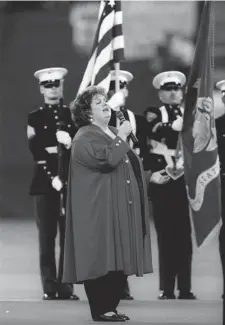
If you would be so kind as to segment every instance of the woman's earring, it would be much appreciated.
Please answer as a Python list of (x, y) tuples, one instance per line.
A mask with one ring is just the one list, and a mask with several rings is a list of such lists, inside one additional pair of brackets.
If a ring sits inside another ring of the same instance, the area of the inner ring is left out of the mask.
[(90, 122), (92, 123), (93, 122), (93, 118), (91, 116), (90, 118)]

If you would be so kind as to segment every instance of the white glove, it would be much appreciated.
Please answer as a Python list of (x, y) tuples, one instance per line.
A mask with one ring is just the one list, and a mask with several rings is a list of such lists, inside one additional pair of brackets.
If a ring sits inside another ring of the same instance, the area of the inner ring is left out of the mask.
[(57, 141), (62, 144), (68, 149), (71, 147), (71, 143), (72, 141), (70, 136), (68, 132), (64, 131), (60, 131), (62, 130), (58, 131), (57, 130), (56, 135)]
[(171, 178), (167, 175), (163, 176), (162, 173), (164, 172), (165, 174), (165, 170), (160, 170), (162, 171), (153, 172), (151, 176), (150, 177), (150, 182), (158, 184), (163, 184), (167, 183), (170, 179)]
[(178, 131), (178, 132), (182, 130), (183, 124), (183, 117), (179, 116), (177, 116), (177, 118), (172, 124), (172, 128), (174, 131)]
[(63, 186), (62, 182), (59, 177), (60, 176), (57, 176), (53, 178), (52, 182), (52, 186), (55, 190), (59, 191), (61, 190)]
[(125, 101), (125, 97), (124, 92), (120, 90), (121, 91), (116, 92), (109, 100), (106, 104), (113, 110), (115, 111), (119, 109), (119, 107), (124, 105)]

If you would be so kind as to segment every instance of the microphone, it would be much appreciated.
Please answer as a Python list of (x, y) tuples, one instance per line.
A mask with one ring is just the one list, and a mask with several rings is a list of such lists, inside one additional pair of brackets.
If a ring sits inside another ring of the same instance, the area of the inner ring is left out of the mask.
[[(116, 112), (116, 115), (119, 120), (123, 123), (126, 120), (123, 113), (120, 111), (119, 107), (124, 105), (125, 103), (125, 97), (123, 92), (122, 91), (118, 91), (111, 97), (107, 103), (107, 104), (112, 110)], [(132, 131), (128, 137), (130, 137), (134, 144), (137, 144), (138, 142), (138, 140), (135, 135), (134, 135)]]

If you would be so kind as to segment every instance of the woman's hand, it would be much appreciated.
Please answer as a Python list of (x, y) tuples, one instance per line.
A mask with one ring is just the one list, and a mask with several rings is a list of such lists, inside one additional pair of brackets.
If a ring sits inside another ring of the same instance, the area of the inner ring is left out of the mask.
[(121, 124), (123, 125), (120, 125), (118, 129), (119, 131), (117, 135), (123, 139), (125, 142), (128, 136), (132, 131), (132, 127), (130, 122), (129, 121), (125, 121)]

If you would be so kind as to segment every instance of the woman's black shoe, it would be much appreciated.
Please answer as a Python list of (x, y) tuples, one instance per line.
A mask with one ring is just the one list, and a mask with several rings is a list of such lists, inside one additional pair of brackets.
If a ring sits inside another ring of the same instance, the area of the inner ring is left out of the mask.
[(113, 314), (109, 316), (105, 314), (101, 315), (98, 316), (93, 318), (94, 321), (105, 322), (125, 322), (125, 318), (122, 318), (122, 317), (115, 313), (113, 313)]
[(115, 314), (118, 315), (126, 320), (130, 320), (130, 318), (125, 314), (121, 313), (116, 310), (115, 309)]

